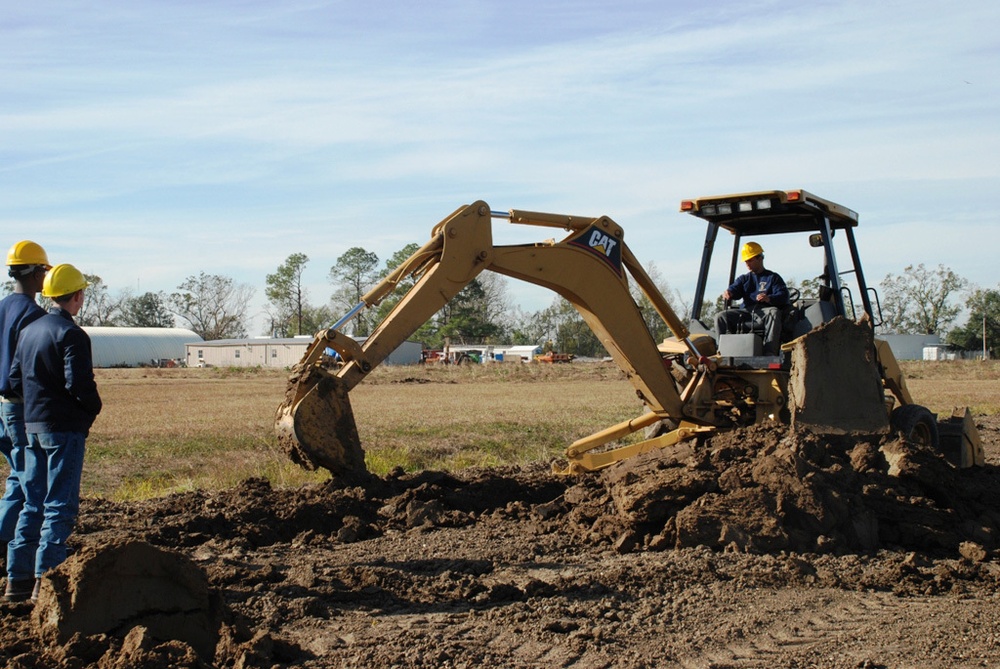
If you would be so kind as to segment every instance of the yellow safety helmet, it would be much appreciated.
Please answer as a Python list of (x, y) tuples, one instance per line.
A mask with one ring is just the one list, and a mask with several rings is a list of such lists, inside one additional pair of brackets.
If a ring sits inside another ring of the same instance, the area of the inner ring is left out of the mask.
[(42, 289), (42, 296), (54, 298), (72, 294), (79, 290), (86, 288), (89, 284), (81, 272), (71, 264), (59, 264), (50, 270), (45, 277)]
[(40, 265), (45, 267), (45, 269), (50, 269), (46, 252), (39, 244), (29, 240), (22, 240), (13, 245), (7, 252), (6, 266)]
[(741, 247), (741, 260), (745, 262), (756, 256), (763, 254), (763, 249), (757, 242), (748, 242)]

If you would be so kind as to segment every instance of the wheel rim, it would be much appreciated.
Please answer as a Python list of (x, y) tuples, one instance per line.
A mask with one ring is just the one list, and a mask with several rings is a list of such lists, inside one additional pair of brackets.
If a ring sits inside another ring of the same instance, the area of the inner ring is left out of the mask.
[(929, 447), (933, 445), (933, 438), (929, 426), (923, 422), (919, 422), (914, 427), (911, 436), (912, 441), (924, 447)]

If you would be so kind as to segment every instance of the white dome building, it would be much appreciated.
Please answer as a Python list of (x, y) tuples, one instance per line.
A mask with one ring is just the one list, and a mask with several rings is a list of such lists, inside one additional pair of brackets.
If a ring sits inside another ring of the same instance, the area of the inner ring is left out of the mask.
[(201, 342), (202, 338), (191, 330), (181, 328), (113, 327), (96, 326), (83, 328), (91, 338), (94, 368), (154, 366), (171, 366), (184, 363), (186, 356), (185, 344)]

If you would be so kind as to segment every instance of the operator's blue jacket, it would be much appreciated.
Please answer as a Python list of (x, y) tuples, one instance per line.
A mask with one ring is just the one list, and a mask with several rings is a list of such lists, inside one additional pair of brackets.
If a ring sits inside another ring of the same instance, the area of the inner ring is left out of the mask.
[[(766, 269), (758, 275), (751, 272), (738, 276), (732, 285), (728, 289), (733, 299), (744, 299), (744, 309), (751, 310), (756, 306), (771, 306), (781, 308), (788, 304), (789, 296), (787, 286), (779, 274)], [(757, 295), (762, 292), (770, 297), (770, 304), (759, 305), (756, 300)]]
[(45, 315), (46, 311), (30, 297), (22, 293), (13, 293), (0, 300), (0, 395), (10, 398), (17, 397), (10, 386), (9, 375), (14, 356), (18, 336), (22, 329), (32, 322)]
[(89, 337), (74, 321), (70, 313), (58, 307), (52, 307), (47, 314), (28, 325), (20, 334), (10, 374), (13, 391), (23, 397), (25, 406), (25, 428), (27, 433), (78, 432), (86, 435), (102, 407), (93, 372), (91, 343)]

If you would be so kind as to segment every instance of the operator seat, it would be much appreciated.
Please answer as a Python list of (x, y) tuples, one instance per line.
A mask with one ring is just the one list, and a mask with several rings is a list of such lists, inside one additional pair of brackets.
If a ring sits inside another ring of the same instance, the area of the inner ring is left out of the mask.
[(790, 341), (806, 334), (816, 327), (835, 318), (838, 314), (833, 303), (825, 300), (806, 300), (807, 304), (801, 311), (801, 315), (790, 323), (786, 322), (786, 328), (790, 325), (790, 331), (786, 329)]

